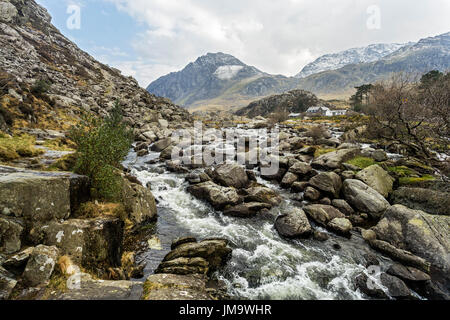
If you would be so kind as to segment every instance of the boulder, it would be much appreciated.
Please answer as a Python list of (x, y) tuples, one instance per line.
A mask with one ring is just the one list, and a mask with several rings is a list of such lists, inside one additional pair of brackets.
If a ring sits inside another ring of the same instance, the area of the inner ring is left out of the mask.
[(338, 197), (342, 186), (342, 182), (340, 176), (333, 172), (325, 172), (317, 175), (310, 179), (309, 184), (313, 187), (321, 191), (325, 194), (336, 198)]
[(10, 296), (17, 283), (16, 279), (15, 279), (13, 274), (9, 273), (8, 271), (4, 269), (0, 266), (0, 301), (9, 299)]
[(156, 152), (160, 152), (164, 150), (170, 146), (172, 142), (171, 139), (172, 138), (167, 138), (160, 140), (156, 142), (151, 146), (151, 150)]
[(132, 183), (126, 179), (124, 179), (123, 188), (122, 192), (123, 196), (125, 209), (128, 213), (128, 217), (133, 224), (137, 225), (156, 219), (157, 209), (155, 199), (152, 193), (149, 189), (142, 186), (140, 184)]
[(0, 253), (11, 254), (19, 251), (21, 247), (24, 228), (23, 222), (19, 219), (5, 216), (0, 216)]
[(433, 266), (444, 273), (449, 279), (450, 269), (450, 261), (449, 257), (450, 247), (450, 217), (444, 216), (430, 215), (422, 211), (413, 210), (401, 205), (394, 205), (387, 210), (382, 219), (373, 229), (377, 235), (377, 239), (385, 241), (398, 248), (409, 251), (418, 256), (431, 262)]
[(389, 275), (395, 276), (408, 283), (413, 282), (423, 282), (431, 280), (430, 276), (424, 272), (418, 269), (408, 266), (406, 266), (396, 263), (392, 265), (391, 265), (387, 271)]
[(411, 291), (402, 280), (398, 278), (385, 273), (380, 274), (380, 280), (382, 285), (386, 287), (388, 291), (388, 293), (392, 298), (399, 299), (414, 299), (414, 297)]
[(229, 188), (218, 185), (211, 181), (206, 182), (193, 185), (188, 187), (187, 191), (197, 198), (208, 201), (214, 208), (219, 210), (224, 208), (229, 205), (235, 205), (242, 202), (240, 197), (234, 188)]
[(304, 192), (305, 190), (308, 186), (308, 182), (294, 182), (291, 187), (291, 190), (294, 192)]
[(231, 207), (224, 210), (224, 215), (242, 218), (249, 218), (254, 216), (261, 212), (262, 210), (266, 209), (266, 210), (271, 208), (272, 206), (268, 204), (264, 203), (252, 202), (248, 202), (250, 203), (244, 203), (234, 206)]
[(23, 272), (30, 257), (32, 253), (34, 248), (32, 247), (28, 247), (30, 248), (25, 249), (18, 253), (12, 256), (1, 264), (4, 268), (13, 273), (17, 275), (21, 275)]
[(22, 276), (25, 284), (31, 287), (34, 287), (39, 285), (44, 284), (49, 280), (58, 259), (59, 251), (55, 246), (49, 246), (39, 245), (33, 249)]
[[(183, 268), (186, 275), (188, 270), (200, 270), (204, 273), (213, 272), (225, 264), (228, 260), (232, 251), (228, 246), (228, 242), (225, 240), (216, 239), (218, 240), (206, 240), (199, 242), (191, 242), (182, 244), (177, 247), (166, 255), (157, 272), (160, 273), (169, 273), (173, 271), (165, 272), (164, 267), (173, 266), (177, 266), (178, 270)], [(194, 274), (199, 272), (190, 272)], [(202, 258), (200, 259), (193, 259), (195, 258)]]
[(141, 282), (133, 281), (114, 281), (94, 280), (84, 273), (79, 276), (75, 276), (74, 279), (75, 282), (72, 287), (64, 292), (52, 292), (48, 300), (64, 300), (69, 301), (92, 300), (97, 301), (101, 300), (112, 301), (140, 300), (142, 298), (143, 290), (143, 285)]
[(388, 201), (380, 194), (375, 190), (368, 186), (364, 183), (358, 180), (349, 179), (344, 181), (343, 188), (343, 193), (348, 203), (361, 212), (367, 213), (374, 218), (379, 218), (390, 205)]
[(351, 206), (345, 200), (341, 199), (335, 199), (332, 201), (332, 205), (347, 216), (351, 216), (351, 215), (355, 214), (355, 212)]
[(156, 273), (175, 274), (179, 275), (200, 274), (204, 274), (206, 275), (209, 271), (209, 263), (204, 258), (200, 257), (188, 258), (183, 257), (175, 259), (168, 261), (164, 261), (160, 264), (155, 272)]
[(362, 170), (356, 175), (356, 179), (358, 179), (362, 181), (370, 187), (378, 192), (386, 198), (392, 192), (394, 180), (387, 172), (378, 165), (372, 165)]
[(59, 248), (62, 255), (68, 255), (75, 263), (80, 264), (85, 267), (90, 267), (93, 265), (103, 264), (114, 267), (120, 266), (123, 249), (122, 244), (123, 240), (124, 224), (120, 219), (113, 217), (106, 216), (93, 219), (72, 219), (62, 222), (53, 222), (43, 226), (35, 233), (40, 233), (44, 243)]
[(385, 292), (381, 286), (377, 284), (374, 280), (370, 279), (369, 278), (365, 273), (361, 273), (355, 277), (355, 286), (363, 293), (370, 297), (378, 299), (389, 299), (389, 297)]
[(295, 182), (298, 180), (298, 176), (296, 174), (289, 172), (287, 172), (283, 178), (281, 182), (281, 187), (284, 188), (290, 188), (294, 182)]
[(244, 188), (249, 184), (249, 180), (244, 167), (241, 166), (236, 163), (225, 163), (214, 168), (214, 170), (211, 170), (211, 178), (217, 183), (223, 186), (228, 187), (233, 187), (238, 189)]
[(305, 238), (310, 236), (313, 231), (304, 211), (302, 209), (293, 207), (287, 214), (279, 216), (276, 220), (275, 227), (279, 234), (284, 237), (289, 238)]
[(289, 171), (297, 175), (301, 178), (308, 177), (306, 176), (310, 175), (313, 170), (311, 166), (308, 164), (304, 162), (300, 161), (295, 161), (291, 167), (290, 165)]
[(266, 187), (259, 185), (246, 189), (245, 190), (245, 201), (248, 202), (257, 202), (264, 203), (268, 204), (272, 206), (277, 206), (281, 201), (282, 200), (279, 194), (275, 191), (267, 187)]
[(346, 218), (335, 218), (329, 222), (327, 226), (330, 229), (338, 234), (347, 237), (351, 236), (350, 235), (350, 233), (353, 227), (351, 222)]
[(70, 175), (63, 175), (55, 173), (51, 173), (24, 171), (11, 172), (5, 174), (0, 172), (0, 209), (0, 213), (22, 217), (27, 221), (34, 222), (48, 221), (54, 219), (66, 219), (70, 216), (71, 210), (70, 183)]
[(382, 162), (388, 160), (388, 158), (387, 154), (384, 150), (378, 149), (379, 150), (374, 150), (371, 154), (371, 156), (374, 160), (378, 162)]
[(3, 1), (1, 2), (0, 3), (0, 21), (2, 22), (9, 23), (13, 22), (14, 18), (18, 15), (18, 11), (15, 6), (11, 3), (7, 1)]
[(209, 284), (210, 282), (206, 276), (202, 275), (186, 275), (164, 274), (156, 274), (149, 276), (144, 284), (143, 300), (151, 300), (155, 301), (168, 300), (174, 301), (175, 300), (199, 300), (203, 301), (208, 300), (213, 300), (214, 298), (210, 293), (212, 289)]
[(321, 195), (321, 193), (317, 190), (313, 188), (308, 186), (305, 191), (304, 194), (304, 199), (310, 201), (314, 202), (320, 199)]
[(403, 187), (393, 192), (392, 196), (392, 200), (394, 204), (401, 204), (412, 209), (425, 211), (430, 214), (450, 216), (450, 193), (446, 192), (441, 192), (429, 189), (415, 188), (411, 188)]
[(341, 167), (343, 163), (359, 155), (361, 149), (355, 148), (351, 148), (349, 149), (343, 149), (324, 154), (315, 159), (312, 163), (312, 167), (318, 169), (328, 170), (332, 170), (337, 169)]
[(334, 207), (327, 205), (316, 204), (314, 205), (305, 206), (304, 210), (313, 220), (319, 224), (324, 227), (328, 226), (329, 222), (336, 218), (345, 218), (345, 215)]

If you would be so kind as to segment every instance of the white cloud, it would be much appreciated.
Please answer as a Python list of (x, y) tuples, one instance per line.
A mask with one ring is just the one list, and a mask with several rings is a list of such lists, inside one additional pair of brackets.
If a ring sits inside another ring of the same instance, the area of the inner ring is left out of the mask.
[[(245, 63), (252, 65), (266, 72), (278, 74), (293, 75), (299, 72), (303, 66), (323, 54), (380, 42), (405, 42), (450, 31), (450, 2), (446, 0), (420, 1), (358, 0), (227, 0), (105, 0), (115, 3), (117, 7), (138, 21), (145, 23), (147, 31), (137, 36), (131, 43), (139, 57), (140, 61), (123, 64), (124, 72), (132, 72), (145, 87), (150, 82), (170, 71), (176, 71), (205, 53), (222, 51), (234, 55)], [(371, 30), (367, 28), (367, 8), (372, 5), (379, 5), (381, 12), (381, 29)]]

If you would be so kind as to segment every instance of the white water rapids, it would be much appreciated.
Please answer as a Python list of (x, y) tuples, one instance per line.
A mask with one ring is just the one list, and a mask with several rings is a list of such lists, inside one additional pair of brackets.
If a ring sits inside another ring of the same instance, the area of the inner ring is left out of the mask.
[[(370, 252), (378, 257), (382, 262), (386, 260), (369, 249), (362, 238), (355, 234), (351, 240), (329, 234), (331, 240), (320, 242), (312, 239), (295, 241), (282, 239), (274, 228), (275, 218), (291, 205), (301, 205), (292, 194), (260, 179), (258, 181), (280, 192), (283, 200), (279, 207), (274, 208), (269, 215), (247, 219), (227, 217), (207, 204), (191, 196), (186, 190), (188, 184), (185, 180), (185, 175), (167, 172), (162, 163), (146, 164), (159, 157), (158, 153), (151, 152), (148, 156), (137, 158), (135, 152), (131, 152), (124, 163), (144, 186), (148, 184), (158, 202), (158, 219), (156, 233), (162, 243), (162, 250), (150, 250), (141, 257), (147, 263), (146, 274), (152, 273), (170, 249), (170, 244), (176, 237), (193, 236), (199, 239), (216, 238), (224, 238), (230, 241), (230, 245), (233, 249), (232, 257), (224, 269), (218, 274), (218, 278), (226, 283), (229, 295), (241, 299), (348, 299), (363, 299), (363, 295), (355, 288), (353, 280), (361, 271), (367, 274), (363, 254)], [(378, 279), (369, 277), (379, 284)], [(341, 249), (335, 248), (338, 243)], [(327, 231), (319, 228), (323, 232)]]

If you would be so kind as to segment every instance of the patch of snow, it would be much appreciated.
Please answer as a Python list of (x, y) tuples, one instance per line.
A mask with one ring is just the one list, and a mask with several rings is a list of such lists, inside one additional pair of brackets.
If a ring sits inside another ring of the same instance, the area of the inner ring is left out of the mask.
[(218, 79), (223, 80), (229, 80), (234, 78), (244, 67), (239, 65), (224, 65), (226, 66), (222, 66), (218, 67), (214, 74)]

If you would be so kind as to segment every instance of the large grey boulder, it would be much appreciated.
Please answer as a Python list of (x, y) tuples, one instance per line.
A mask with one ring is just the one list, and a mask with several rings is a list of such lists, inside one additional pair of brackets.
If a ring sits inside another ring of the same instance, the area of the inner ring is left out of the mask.
[(295, 182), (298, 180), (298, 176), (295, 174), (291, 172), (287, 172), (283, 178), (281, 182), (281, 187), (286, 188), (290, 188), (293, 184)]
[(319, 224), (324, 227), (328, 226), (329, 222), (336, 218), (345, 218), (345, 215), (334, 207), (327, 205), (316, 204), (310, 205), (305, 207), (304, 210), (313, 220)]
[(303, 178), (306, 176), (310, 175), (313, 169), (312, 168), (309, 164), (301, 161), (296, 161), (290, 166), (289, 171), (297, 175), (301, 178)]
[(333, 172), (325, 172), (317, 175), (310, 179), (309, 183), (310, 185), (326, 194), (327, 196), (331, 196), (337, 198), (339, 195), (342, 186), (342, 182), (340, 176)]
[(275, 227), (279, 234), (284, 237), (289, 238), (305, 238), (311, 236), (312, 229), (307, 217), (305, 213), (302, 209), (293, 207), (287, 214), (279, 216), (276, 220)]
[(244, 190), (245, 194), (245, 198), (244, 196), (246, 202), (257, 202), (264, 203), (268, 204), (272, 206), (277, 206), (280, 202), (282, 199), (278, 193), (270, 188), (260, 185), (258, 185)]
[(248, 177), (246, 173), (245, 168), (241, 166), (236, 163), (226, 163), (216, 167), (208, 173), (215, 182), (223, 186), (228, 187), (233, 187), (238, 189), (246, 187), (249, 183)]
[(350, 236), (350, 233), (353, 227), (351, 221), (346, 218), (335, 218), (329, 222), (327, 226), (330, 229), (338, 234), (348, 237)]
[(229, 205), (235, 205), (241, 202), (241, 199), (236, 191), (237, 189), (220, 186), (211, 181), (198, 184), (188, 187), (188, 192), (200, 199), (205, 200), (211, 204), (215, 209), (222, 209)]
[(156, 219), (157, 211), (156, 202), (154, 197), (152, 193), (149, 189), (137, 184), (129, 182), (127, 179), (124, 179), (123, 188), (123, 196), (125, 209), (129, 216), (130, 221), (137, 225)]
[(355, 148), (348, 149), (343, 149), (321, 155), (312, 162), (312, 167), (317, 169), (332, 170), (340, 168), (343, 163), (359, 155), (361, 149)]
[(249, 203), (244, 203), (228, 208), (224, 211), (224, 215), (242, 218), (249, 218), (254, 216), (264, 210), (270, 209), (272, 206), (268, 204), (264, 203), (254, 202), (247, 202)]
[(33, 249), (23, 274), (23, 279), (26, 284), (31, 287), (37, 286), (41, 284), (45, 284), (50, 278), (54, 270), (59, 254), (59, 250), (54, 246), (48, 247), (50, 246), (39, 245)]
[(373, 229), (377, 235), (377, 239), (385, 241), (398, 248), (409, 251), (418, 256), (431, 262), (434, 267), (443, 271), (446, 275), (450, 274), (450, 217), (444, 216), (431, 215), (421, 211), (413, 210), (401, 205), (394, 205), (387, 210), (382, 219)]
[(17, 16), (18, 12), (17, 8), (11, 3), (7, 1), (3, 1), (1, 2), (0, 3), (0, 22), (2, 22), (11, 23), (14, 19)]
[(392, 196), (392, 200), (394, 204), (401, 204), (406, 206), (412, 209), (425, 211), (430, 214), (450, 216), (450, 193), (437, 191), (429, 189), (415, 188), (411, 188), (403, 187), (393, 192)]
[(0, 253), (11, 254), (19, 251), (21, 247), (22, 240), (24, 229), (23, 223), (20, 219), (9, 217), (4, 216), (0, 216)]
[(348, 179), (344, 181), (343, 188), (343, 193), (348, 203), (361, 212), (366, 213), (370, 215), (374, 218), (380, 218), (383, 213), (390, 205), (388, 201), (378, 192), (361, 181), (352, 179)]
[(46, 245), (53, 245), (59, 248), (62, 254), (70, 256), (74, 262), (83, 266), (88, 267), (95, 265), (102, 264), (114, 267), (120, 266), (123, 249), (122, 245), (124, 228), (123, 223), (120, 219), (113, 217), (100, 217), (93, 219), (72, 219), (62, 222), (52, 222), (49, 224), (43, 225), (40, 229), (35, 231), (43, 240)]
[(151, 150), (156, 152), (160, 152), (164, 150), (170, 146), (172, 142), (171, 138), (166, 138), (161, 140), (160, 140), (152, 145), (151, 148)]
[(372, 165), (360, 171), (356, 176), (356, 178), (362, 181), (372, 188), (377, 191), (386, 198), (392, 192), (394, 179), (382, 168), (378, 165)]

